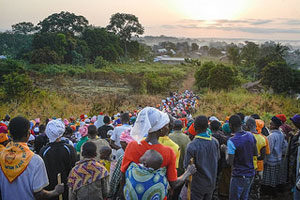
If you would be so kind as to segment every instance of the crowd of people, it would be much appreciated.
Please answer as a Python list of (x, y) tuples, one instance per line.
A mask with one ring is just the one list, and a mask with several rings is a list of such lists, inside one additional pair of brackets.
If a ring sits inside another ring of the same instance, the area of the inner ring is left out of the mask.
[(295, 200), (300, 199), (300, 176), (299, 172), (300, 162), (300, 117), (299, 113), (288, 119), (284, 114), (278, 114), (264, 122), (257, 113), (246, 116), (242, 113), (236, 113), (221, 120), (214, 116), (194, 115), (201, 99), (192, 92), (187, 90), (182, 93), (172, 93), (159, 104), (152, 107), (144, 107), (140, 106), (132, 112), (122, 111), (113, 116), (109, 116), (102, 112), (97, 116), (82, 115), (77, 118), (62, 119), (53, 117), (42, 122), (39, 118), (30, 121), (22, 116), (18, 116), (11, 119), (7, 114), (0, 123), (0, 199), (7, 200), (26, 199), (71, 199), (89, 199), (93, 200), (112, 199), (172, 199), (193, 200), (228, 199), (232, 200), (261, 199), (273, 199), (282, 193), (292, 193)]

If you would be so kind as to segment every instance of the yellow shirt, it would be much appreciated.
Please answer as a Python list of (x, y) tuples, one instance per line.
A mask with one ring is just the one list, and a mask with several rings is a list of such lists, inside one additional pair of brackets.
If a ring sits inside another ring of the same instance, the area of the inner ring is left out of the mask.
[[(256, 140), (256, 144), (258, 153), (258, 156), (260, 156), (260, 152), (263, 147), (266, 147), (266, 141), (264, 137), (260, 134), (253, 134)], [(263, 166), (262, 166), (260, 161), (258, 161), (256, 156), (254, 156), (253, 160), (254, 168), (258, 171), (263, 171)]]
[(160, 144), (167, 146), (173, 149), (174, 152), (176, 156), (176, 168), (180, 167), (179, 166), (180, 150), (179, 146), (174, 142), (167, 136), (163, 136), (165, 137), (159, 137), (159, 140), (158, 140)]

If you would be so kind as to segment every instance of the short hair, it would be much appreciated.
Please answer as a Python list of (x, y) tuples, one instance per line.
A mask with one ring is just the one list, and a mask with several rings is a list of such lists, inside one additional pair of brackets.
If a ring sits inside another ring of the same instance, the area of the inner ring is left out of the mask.
[(238, 115), (243, 123), (244, 120), (245, 118), (245, 115), (242, 113), (238, 113), (235, 115)]
[(242, 123), (241, 119), (239, 115), (232, 115), (229, 120), (229, 124), (234, 128), (238, 128), (241, 127)]
[(210, 127), (212, 131), (216, 131), (220, 130), (221, 124), (219, 121), (215, 120), (214, 120), (210, 123)]
[(196, 131), (202, 130), (206, 130), (208, 127), (208, 120), (206, 116), (202, 115), (201, 116), (197, 116), (194, 122), (194, 127)]
[(180, 120), (175, 120), (174, 123), (174, 130), (181, 130), (183, 128), (182, 121)]
[(110, 122), (110, 118), (108, 116), (104, 116), (103, 121), (105, 124), (111, 123)]
[(260, 119), (260, 116), (257, 114), (252, 114), (251, 117), (255, 119)]
[(67, 126), (65, 129), (64, 135), (72, 135), (73, 133), (73, 129), (71, 127)]
[(88, 134), (91, 135), (96, 135), (97, 133), (97, 127), (94, 125), (89, 125), (88, 128)]
[(256, 122), (254, 118), (251, 117), (250, 116), (246, 122), (246, 126), (250, 128), (251, 129), (256, 128)]
[(130, 119), (129, 113), (125, 112), (127, 113), (123, 113), (120, 118), (122, 123), (127, 123), (131, 120)]
[(100, 154), (105, 153), (110, 155), (112, 152), (112, 151), (111, 147), (107, 146), (102, 146), (99, 150), (99, 152)]
[(151, 149), (149, 150), (148, 150), (144, 153), (147, 154), (148, 154), (150, 158), (151, 163), (152, 162), (154, 170), (155, 169), (159, 169), (161, 166), (163, 162), (163, 158), (161, 154), (155, 150)]
[(40, 133), (44, 133), (46, 128), (47, 127), (43, 124), (42, 123), (39, 127), (39, 131)]
[(97, 156), (97, 147), (95, 143), (93, 142), (87, 142), (83, 144), (82, 149), (82, 156), (86, 158), (93, 158)]
[(22, 139), (22, 138), (27, 136), (29, 132), (30, 124), (29, 120), (21, 116), (19, 116), (14, 118), (10, 121), (9, 126), (8, 128), (13, 139), (14, 140)]

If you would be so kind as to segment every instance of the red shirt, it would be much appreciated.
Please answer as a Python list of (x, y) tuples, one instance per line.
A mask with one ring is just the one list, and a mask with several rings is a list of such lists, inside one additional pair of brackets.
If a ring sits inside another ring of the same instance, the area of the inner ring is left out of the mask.
[(176, 160), (176, 156), (173, 150), (169, 147), (165, 146), (161, 144), (156, 144), (152, 145), (148, 144), (145, 140), (141, 141), (141, 144), (139, 144), (135, 141), (132, 142), (128, 144), (125, 151), (122, 163), (121, 170), (124, 174), (131, 162), (139, 163), (140, 158), (147, 150), (151, 149), (155, 150), (161, 154), (163, 158), (163, 162), (161, 167), (166, 167), (167, 169), (167, 178), (169, 182), (172, 182), (177, 180)]

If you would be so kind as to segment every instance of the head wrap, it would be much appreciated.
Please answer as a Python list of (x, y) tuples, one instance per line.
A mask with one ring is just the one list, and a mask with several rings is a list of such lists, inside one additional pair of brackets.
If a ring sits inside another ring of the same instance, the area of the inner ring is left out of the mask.
[(28, 143), (30, 141), (34, 141), (35, 139), (35, 138), (31, 133), (28, 140)]
[(292, 122), (298, 124), (296, 123), (300, 123), (300, 115), (298, 114), (295, 115), (291, 118), (290, 119)]
[(76, 126), (75, 125), (71, 125), (70, 127), (70, 129), (71, 127), (74, 132), (76, 130)]
[(69, 125), (69, 121), (66, 119), (64, 119), (64, 123), (66, 127), (67, 126)]
[(231, 129), (230, 128), (229, 123), (225, 123), (222, 127), (222, 129), (224, 133), (229, 134), (231, 133)]
[(131, 141), (135, 141), (134, 140), (130, 135), (130, 133), (131, 129), (128, 129), (123, 132), (122, 133), (120, 137), (120, 141), (126, 142), (128, 145)]
[(2, 143), (8, 140), (8, 137), (6, 133), (0, 133), (0, 143)]
[(82, 125), (79, 129), (79, 132), (83, 138), (84, 137), (88, 134), (88, 128), (85, 124), (83, 127)]
[(218, 121), (219, 123), (219, 119), (217, 117), (213, 116), (212, 115), (209, 119), (210, 122), (214, 121)]
[(97, 117), (95, 116), (94, 115), (91, 119), (92, 124), (93, 123), (97, 121)]
[(35, 121), (36, 123), (40, 123), (40, 118), (36, 118)]
[(255, 120), (256, 124), (256, 129), (258, 133), (262, 133), (262, 129), (264, 126), (264, 121), (259, 119), (257, 119)]
[(8, 133), (8, 129), (7, 126), (0, 126), (0, 133)]
[(58, 120), (53, 120), (51, 121), (47, 124), (45, 132), (47, 136), (49, 139), (50, 143), (55, 141), (58, 138), (62, 136), (65, 131), (65, 127), (64, 123), (60, 120), (56, 119)]
[(102, 126), (104, 125), (103, 118), (104, 120), (104, 116), (102, 115), (98, 115), (97, 120), (94, 124), (97, 128), (97, 129)]
[(143, 139), (146, 134), (160, 130), (162, 128), (170, 122), (169, 116), (165, 113), (162, 112), (155, 108), (151, 107), (147, 107), (143, 109), (142, 109), (140, 113), (139, 113), (134, 126), (132, 129), (130, 134), (133, 138), (135, 140), (139, 142)]
[(275, 116), (274, 115), (271, 119), (272, 122), (278, 127), (282, 125), (282, 121), (278, 118)]
[(287, 120), (285, 115), (283, 114), (279, 114), (275, 116), (280, 119), (284, 124), (286, 121)]

